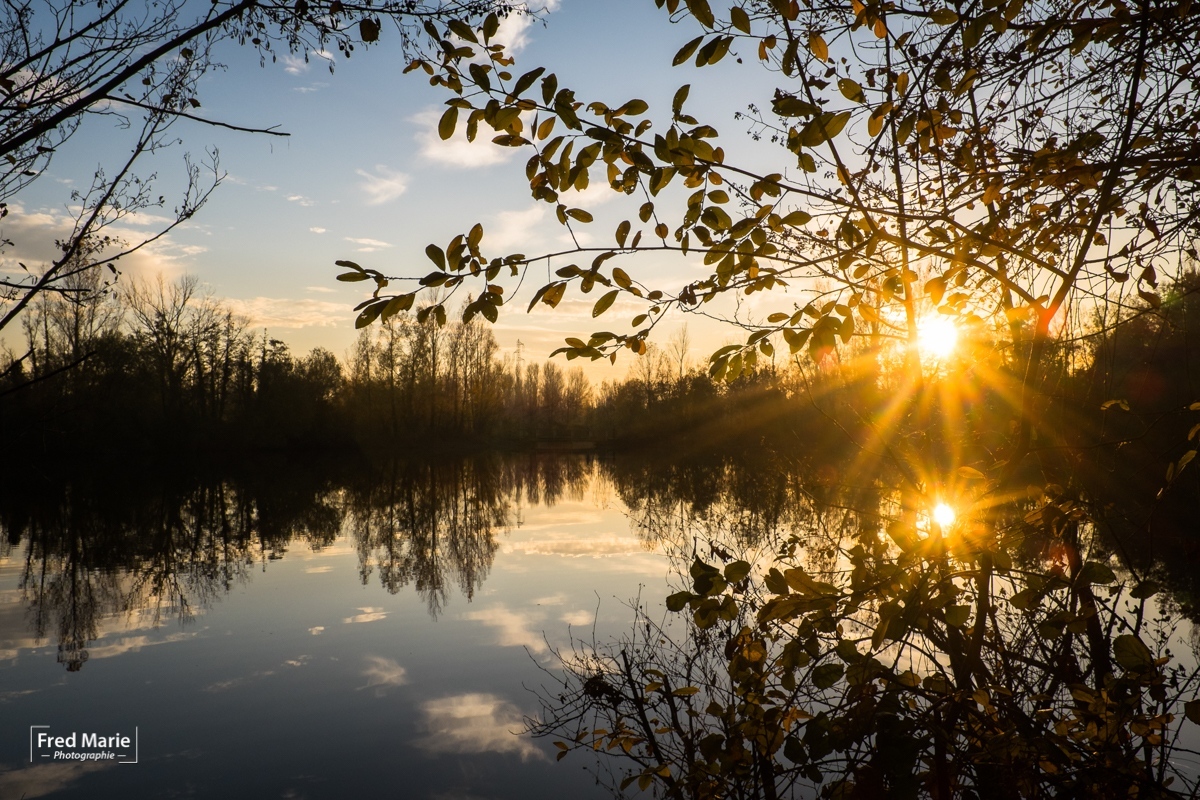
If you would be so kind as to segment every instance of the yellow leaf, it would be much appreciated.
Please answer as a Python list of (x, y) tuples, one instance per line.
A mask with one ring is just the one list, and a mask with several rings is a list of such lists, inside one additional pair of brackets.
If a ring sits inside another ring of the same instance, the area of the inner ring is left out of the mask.
[(871, 138), (877, 137), (882, 132), (883, 116), (873, 116), (868, 119), (868, 133)]
[(822, 61), (828, 60), (829, 56), (828, 45), (820, 34), (814, 33), (810, 35), (809, 45), (811, 51), (815, 57)]
[(848, 78), (840, 78), (838, 81), (838, 87), (843, 96), (854, 102), (861, 103), (865, 102), (865, 96), (862, 88), (860, 84), (853, 80)]
[(730, 10), (730, 19), (733, 26), (744, 33), (748, 34), (751, 33), (751, 29), (749, 17), (743, 8), (734, 6)]

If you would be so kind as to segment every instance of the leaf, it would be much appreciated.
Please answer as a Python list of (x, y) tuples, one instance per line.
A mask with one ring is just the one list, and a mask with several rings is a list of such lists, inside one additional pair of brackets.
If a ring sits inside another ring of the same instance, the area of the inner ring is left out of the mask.
[(827, 44), (821, 35), (817, 33), (812, 33), (809, 39), (809, 47), (814, 56), (821, 61), (827, 61), (829, 57), (829, 52)]
[(925, 286), (925, 292), (930, 298), (932, 303), (935, 305), (939, 304), (945, 292), (946, 286), (945, 279), (941, 277), (937, 277), (928, 281)]
[(862, 88), (860, 84), (853, 80), (848, 78), (840, 78), (838, 81), (838, 88), (842, 95), (853, 102), (864, 103), (866, 99)]
[(436, 245), (431, 244), (426, 247), (426, 255), (442, 270), (446, 270), (446, 264), (445, 255), (442, 249)]
[(881, 133), (883, 125), (883, 115), (872, 115), (868, 120), (868, 133), (871, 138), (875, 138)]
[(685, 44), (676, 54), (672, 62), (672, 66), (677, 66), (687, 61), (699, 46), (703, 39), (703, 36), (699, 36)]
[(959, 17), (955, 12), (947, 8), (940, 8), (933, 11), (930, 15), (931, 20), (940, 26), (947, 26), (953, 24), (958, 21)]
[(688, 686), (679, 688), (673, 691), (671, 695), (678, 697), (690, 697), (699, 693), (699, 688), (692, 686)]
[(669, 611), (674, 612), (682, 611), (693, 597), (692, 593), (685, 591), (681, 591), (668, 596), (666, 599), (666, 606)]
[(574, 208), (565, 210), (566, 215), (582, 223), (588, 223), (592, 222), (593, 218), (592, 214), (583, 209)]
[(613, 289), (603, 295), (596, 303), (592, 311), (592, 317), (597, 317), (604, 313), (613, 303), (620, 292), (618, 289)]
[(528, 89), (544, 72), (544, 67), (539, 67), (520, 76), (514, 85), (511, 94), (514, 96), (518, 96)]
[(725, 567), (724, 574), (726, 581), (730, 583), (738, 583), (747, 577), (751, 570), (751, 565), (747, 562), (742, 560), (732, 562)]
[(1114, 640), (1113, 651), (1114, 656), (1119, 665), (1131, 672), (1140, 672), (1150, 669), (1154, 663), (1152, 654), (1145, 644), (1134, 634), (1126, 634), (1118, 637)]
[(1187, 719), (1200, 726), (1200, 700), (1193, 700), (1191, 701), (1185, 702), (1184, 706)]
[(368, 280), (369, 276), (362, 272), (348, 272), (337, 275), (336, 279), (339, 281), (348, 282), (355, 282)]
[(1131, 590), (1130, 596), (1136, 599), (1147, 599), (1160, 592), (1162, 587), (1157, 583), (1153, 581), (1144, 581)]
[(716, 22), (708, 0), (685, 0), (687, 7), (699, 22), (707, 28), (712, 28)]
[(685, 84), (678, 88), (672, 100), (672, 108), (673, 114), (677, 115), (681, 112), (683, 104), (685, 103), (690, 91), (690, 84)]
[(458, 108), (454, 106), (450, 106), (443, 114), (438, 124), (438, 129), (439, 137), (443, 140), (449, 140), (453, 135), (456, 127), (458, 116)]
[(751, 34), (751, 25), (749, 17), (745, 10), (741, 7), (735, 6), (730, 9), (730, 19), (733, 26), (744, 33)]
[(378, 40), (380, 31), (380, 26), (379, 22), (373, 19), (366, 18), (359, 22), (359, 32), (362, 41), (366, 43), (374, 42)]
[(1103, 564), (1093, 561), (1088, 561), (1082, 567), (1077, 577), (1078, 582), (1082, 584), (1096, 584), (1107, 585), (1116, 581), (1116, 575), (1110, 568)]
[(478, 40), (473, 29), (466, 23), (460, 20), (451, 19), (447, 23), (447, 27), (457, 36), (465, 41), (478, 44)]
[(833, 115), (829, 119), (822, 118), (822, 125), (824, 130), (825, 138), (830, 140), (836, 137), (843, 129), (851, 116), (851, 111), (844, 111)]
[(828, 689), (837, 683), (841, 678), (844, 672), (843, 664), (838, 663), (826, 663), (814, 669), (812, 673), (812, 681), (815, 686), (820, 689)]
[(783, 224), (795, 227), (799, 227), (807, 224), (812, 218), (810, 214), (802, 211), (793, 211), (782, 218), (781, 221)]

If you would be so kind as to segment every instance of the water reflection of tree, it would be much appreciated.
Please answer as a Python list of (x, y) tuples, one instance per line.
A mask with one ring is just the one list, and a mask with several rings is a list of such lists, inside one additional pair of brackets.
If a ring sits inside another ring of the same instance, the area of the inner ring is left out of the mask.
[[(558, 685), (543, 697), (543, 713), (532, 732), (559, 739), (562, 756), (576, 747), (618, 757), (600, 764), (609, 782), (620, 791), (634, 784), (669, 797), (910, 797), (959, 798), (1195, 796), (1196, 780), (1183, 760), (1198, 757), (1179, 742), (1180, 726), (1200, 721), (1196, 667), (1172, 663), (1193, 581), (1171, 582), (1172, 570), (1114, 540), (1093, 518), (1086, 497), (1050, 486), (1042, 496), (993, 506), (952, 528), (938, 531), (919, 497), (876, 483), (850, 488), (811, 478), (768, 476), (762, 464), (726, 460), (673, 471), (645, 464), (615, 468), (615, 481), (639, 523), (679, 556), (681, 591), (669, 598), (665, 622), (640, 605), (631, 632), (614, 641), (584, 642), (564, 657)], [(1145, 542), (1165, 554), (1180, 548), (1160, 530)]]
[(121, 619), (138, 627), (174, 620), (185, 624), (236, 585), (249, 579), (256, 565), (282, 554), (291, 542), (302, 541), (317, 550), (333, 541), (341, 529), (342, 512), (330, 485), (321, 480), (284, 480), (281, 485), (205, 480), (158, 481), (131, 475), (103, 480), (95, 476), (8, 488), (0, 498), (0, 523), (10, 548), (24, 542), (24, 562), (19, 585), (35, 637), (57, 639), (61, 662), (74, 672), (87, 660), (87, 646), (101, 636), (104, 622)]
[(361, 576), (365, 583), (376, 570), (382, 585), (393, 594), (411, 584), (426, 601), (431, 615), (437, 617), (447, 605), (452, 584), (470, 601), (486, 579), (498, 547), (497, 534), (515, 523), (516, 507), (524, 503), (553, 505), (565, 496), (579, 500), (592, 474), (589, 460), (572, 457), (559, 458), (531, 455), (504, 458), (493, 455), (447, 461), (393, 462), (381, 474), (347, 491), (350, 531), (359, 554)]
[(393, 594), (412, 584), (437, 617), (456, 586), (469, 601), (486, 579), (496, 554), (499, 534), (513, 523), (519, 506), (581, 499), (597, 473), (593, 459), (529, 454), (390, 463), (372, 470), (349, 470), (330, 475), (274, 463), (233, 478), (89, 475), (0, 487), (0, 528), (5, 534), (5, 555), (23, 544), (24, 558), (20, 587), (34, 637), (54, 639), (60, 646), (60, 660), (74, 671), (86, 661), (88, 646), (104, 634), (104, 623), (123, 619), (128, 627), (187, 621), (296, 546), (320, 550), (348, 531), (358, 552), (364, 583), (377, 571), (382, 586)]

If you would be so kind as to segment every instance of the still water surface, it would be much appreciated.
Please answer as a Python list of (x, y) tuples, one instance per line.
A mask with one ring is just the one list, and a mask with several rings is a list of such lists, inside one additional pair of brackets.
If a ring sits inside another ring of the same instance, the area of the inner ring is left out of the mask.
[[(262, 488), (224, 482), (96, 499), (83, 491), (30, 501), (24, 512), (7, 510), (8, 545), (0, 563), (0, 797), (187, 797), (308, 798), (363, 796), (451, 798), (603, 796), (581, 761), (555, 764), (549, 744), (521, 735), (522, 717), (538, 708), (531, 691), (555, 665), (552, 649), (569, 645), (570, 637), (614, 636), (631, 624), (630, 599), (658, 605), (667, 590), (667, 560), (657, 546), (647, 541), (593, 461), (545, 459), (472, 460), (447, 466), (397, 466), (361, 483)], [(28, 763), (30, 725), (50, 725), (54, 730), (139, 733), (137, 765)]]
[[(732, 552), (761, 568), (786, 541), (802, 542), (809, 567), (837, 563), (863, 521), (847, 508), (869, 509), (887, 501), (878, 483), (845, 489), (853, 498), (820, 497), (832, 482), (820, 474), (812, 481), (774, 466), (701, 459), (685, 467), (639, 458), (616, 462), (581, 456), (488, 456), (438, 462), (394, 463), (367, 470), (293, 463), (248, 467), (235, 476), (107, 475), (0, 487), (0, 798), (111, 797), (336, 798), (365, 795), (406, 798), (606, 797), (580, 753), (557, 763), (553, 744), (524, 734), (525, 718), (542, 710), (534, 690), (554, 686), (563, 655), (628, 637), (639, 604), (647, 619), (664, 617), (664, 597), (691, 585), (686, 575), (693, 557)], [(1200, 586), (1192, 526), (1175, 537), (1113, 540), (1125, 554), (1169, 589), (1160, 612), (1173, 651), (1188, 673), (1195, 672), (1200, 637), (1180, 609), (1194, 609)], [(64, 763), (30, 756), (30, 725), (62, 732), (137, 733), (137, 764)], [(1196, 728), (1177, 714), (1181, 745), (1171, 766), (1191, 784), (1197, 776)]]

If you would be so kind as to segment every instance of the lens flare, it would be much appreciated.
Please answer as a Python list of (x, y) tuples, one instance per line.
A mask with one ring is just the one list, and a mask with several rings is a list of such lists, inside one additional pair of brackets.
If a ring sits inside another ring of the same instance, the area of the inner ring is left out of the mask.
[(952, 525), (956, 517), (955, 511), (948, 505), (944, 503), (939, 503), (934, 507), (932, 516), (935, 523), (944, 528)]
[(959, 333), (958, 328), (952, 320), (942, 315), (936, 315), (923, 320), (919, 323), (918, 345), (923, 352), (941, 359), (948, 357), (955, 349)]

